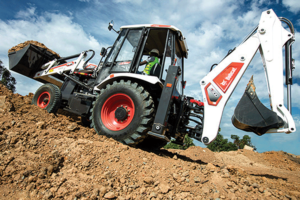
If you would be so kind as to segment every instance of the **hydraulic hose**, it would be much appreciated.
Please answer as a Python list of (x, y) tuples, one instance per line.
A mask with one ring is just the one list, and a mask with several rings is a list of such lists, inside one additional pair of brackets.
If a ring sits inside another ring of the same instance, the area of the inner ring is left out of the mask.
[(294, 27), (291, 21), (286, 18), (282, 17), (279, 17), (280, 21), (284, 22), (289, 26), (290, 30), (293, 35), (295, 34)]
[(94, 52), (93, 53), (91, 57), (87, 60), (86, 61), (83, 66), (84, 66), (94, 57), (95, 53), (95, 51), (90, 49), (91, 50), (87, 50), (86, 53), (90, 51)]

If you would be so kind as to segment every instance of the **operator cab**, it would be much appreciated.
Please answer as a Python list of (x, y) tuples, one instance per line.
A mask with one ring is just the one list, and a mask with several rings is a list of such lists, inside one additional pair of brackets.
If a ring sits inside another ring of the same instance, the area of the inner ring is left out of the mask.
[(105, 79), (109, 74), (116, 73), (132, 73), (141, 75), (141, 73), (147, 65), (140, 65), (141, 61), (145, 60), (150, 56), (149, 53), (152, 49), (157, 49), (159, 52), (158, 58), (159, 62), (150, 72), (150, 76), (155, 76), (162, 82), (164, 82), (166, 75), (166, 70), (172, 65), (180, 66), (182, 73), (178, 86), (178, 92), (182, 94), (183, 85), (182, 87), (184, 64), (184, 58), (187, 58), (188, 52), (187, 46), (184, 38), (180, 30), (173, 26), (169, 25), (143, 24), (145, 25), (140, 25), (122, 26), (118, 32), (120, 34), (111, 48), (104, 62), (96, 82), (99, 83)]

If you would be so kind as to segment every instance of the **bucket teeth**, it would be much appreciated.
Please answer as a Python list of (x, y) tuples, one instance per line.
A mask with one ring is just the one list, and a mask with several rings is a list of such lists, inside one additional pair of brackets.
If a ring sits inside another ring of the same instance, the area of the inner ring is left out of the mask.
[(249, 81), (245, 90), (246, 93), (247, 91), (249, 95), (250, 93), (251, 98), (254, 98), (256, 95), (256, 88), (253, 81), (253, 75), (252, 75)]

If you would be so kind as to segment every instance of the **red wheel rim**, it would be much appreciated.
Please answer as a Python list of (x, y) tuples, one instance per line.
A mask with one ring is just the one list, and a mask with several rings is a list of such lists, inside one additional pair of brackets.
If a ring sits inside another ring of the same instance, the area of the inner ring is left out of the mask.
[[(101, 112), (101, 119), (106, 128), (113, 131), (119, 131), (127, 127), (131, 122), (134, 116), (135, 112), (135, 108), (134, 104), (132, 100), (128, 95), (122, 93), (118, 93), (109, 97), (104, 103)], [(123, 108), (127, 111), (126, 117), (122, 120), (118, 120), (115, 115), (115, 113), (118, 108)]]
[(41, 93), (38, 98), (37, 102), (37, 106), (44, 109), (45, 108), (46, 108), (50, 101), (50, 93), (45, 91), (46, 92)]

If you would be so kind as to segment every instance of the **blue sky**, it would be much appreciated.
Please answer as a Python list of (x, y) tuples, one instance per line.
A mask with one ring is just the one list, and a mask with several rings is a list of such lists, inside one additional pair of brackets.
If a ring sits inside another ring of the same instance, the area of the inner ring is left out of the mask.
[[(293, 57), (296, 61), (296, 69), (294, 73), (294, 84), (292, 88), (293, 116), (298, 130), (293, 134), (269, 134), (262, 136), (257, 136), (253, 133), (246, 133), (235, 128), (231, 123), (231, 117), (236, 106), (244, 91), (250, 77), (254, 74), (254, 82), (257, 88), (257, 93), (261, 101), (267, 106), (269, 101), (265, 77), (260, 56), (256, 55), (227, 104), (223, 114), (221, 125), (221, 132), (225, 138), (230, 138), (231, 133), (241, 136), (248, 134), (259, 152), (275, 150), (280, 150), (299, 155), (300, 133), (300, 75), (297, 64), (300, 59), (300, 47), (299, 43), (300, 18), (299, 20), (300, 6), (298, 0), (246, 0), (242, 1), (230, 0), (212, 0), (208, 1), (192, 0), (183, 1), (175, 0), (171, 1), (121, 0), (104, 1), (98, 0), (75, 0), (71, 1), (35, 0), (24, 1), (18, 0), (0, 1), (0, 58), (8, 68), (7, 50), (17, 44), (29, 40), (35, 40), (43, 43), (49, 48), (64, 56), (75, 54), (88, 49), (93, 49), (98, 53), (92, 61), (97, 64), (100, 58), (99, 54), (101, 47), (107, 47), (112, 45), (117, 35), (107, 30), (108, 22), (113, 19), (116, 30), (122, 25), (145, 24), (160, 24), (173, 25), (180, 29), (186, 38), (189, 49), (189, 58), (185, 60), (185, 77), (187, 81), (186, 94), (202, 100), (199, 82), (209, 71), (211, 65), (219, 62), (227, 54), (228, 50), (238, 45), (244, 38), (258, 23), (262, 11), (272, 8), (278, 16), (285, 17), (293, 22), (296, 32), (296, 41), (293, 46)], [(13, 72), (13, 76), (17, 79), (17, 93), (25, 95), (30, 92), (34, 93), (41, 84)]]

